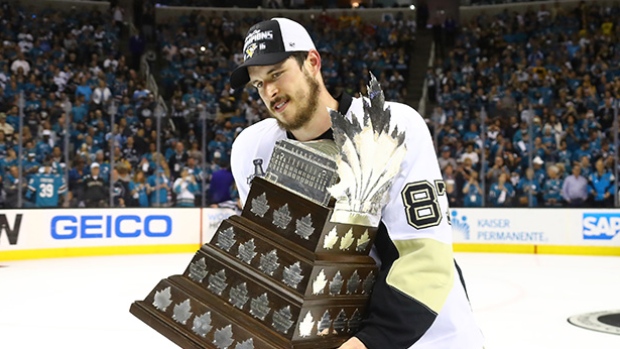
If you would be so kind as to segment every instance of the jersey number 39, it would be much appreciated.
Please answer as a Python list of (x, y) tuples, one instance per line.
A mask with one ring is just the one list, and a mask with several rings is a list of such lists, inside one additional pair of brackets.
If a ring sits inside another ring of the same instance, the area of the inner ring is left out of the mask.
[(401, 193), (403, 200), (407, 217), (408, 223), (416, 229), (422, 229), (436, 226), (440, 224), (442, 217), (441, 209), (438, 200), (438, 195), (445, 195), (446, 190), (446, 186), (443, 180), (436, 180), (433, 186), (429, 181), (424, 180), (407, 184), (404, 188)]
[(53, 184), (40, 184), (39, 189), (39, 196), (42, 198), (51, 198), (54, 194), (54, 188)]

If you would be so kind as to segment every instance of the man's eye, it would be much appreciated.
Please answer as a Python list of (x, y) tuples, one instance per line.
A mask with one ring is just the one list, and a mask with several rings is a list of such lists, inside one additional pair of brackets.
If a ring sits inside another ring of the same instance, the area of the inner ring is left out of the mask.
[(272, 77), (273, 79), (274, 77), (274, 79), (279, 77), (282, 73), (283, 72), (277, 72), (273, 74)]
[(258, 89), (262, 88), (263, 84), (262, 82), (256, 82), (254, 85), (254, 87)]

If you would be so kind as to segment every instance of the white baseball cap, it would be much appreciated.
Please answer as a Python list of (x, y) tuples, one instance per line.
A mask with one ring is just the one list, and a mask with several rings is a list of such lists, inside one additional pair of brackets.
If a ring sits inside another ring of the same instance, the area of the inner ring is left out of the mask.
[(276, 64), (286, 59), (292, 54), (296, 52), (304, 52), (316, 49), (312, 39), (306, 29), (299, 23), (286, 18), (273, 18), (270, 20), (260, 22), (251, 27), (246, 36), (243, 50), (244, 58), (244, 62), (235, 69), (231, 75), (230, 82), (232, 87), (235, 89), (242, 87), (249, 82), (250, 78), (247, 70), (247, 66), (263, 66)]

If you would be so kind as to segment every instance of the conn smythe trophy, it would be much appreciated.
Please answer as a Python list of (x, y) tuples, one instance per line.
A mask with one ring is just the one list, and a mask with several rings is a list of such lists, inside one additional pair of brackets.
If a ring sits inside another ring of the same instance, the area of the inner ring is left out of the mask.
[(335, 141), (300, 142), (283, 140), (276, 144), (265, 178), (255, 177), (242, 214), (223, 221), (212, 240), (199, 249), (182, 275), (174, 275), (162, 280), (143, 301), (133, 302), (130, 311), (138, 318), (183, 348), (249, 349), (254, 348), (336, 348), (356, 333), (360, 327), (377, 272), (376, 263), (369, 255), (391, 181), (399, 169), (405, 152), (404, 135), (396, 130), (389, 132), (390, 114), (383, 106), (383, 95), (376, 80), (372, 77), (362, 123), (353, 115), (351, 121), (331, 110)]

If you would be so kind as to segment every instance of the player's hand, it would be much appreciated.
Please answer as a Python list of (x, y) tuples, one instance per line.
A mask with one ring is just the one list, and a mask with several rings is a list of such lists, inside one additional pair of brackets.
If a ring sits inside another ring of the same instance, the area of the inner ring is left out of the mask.
[(358, 339), (356, 337), (352, 337), (346, 342), (337, 349), (367, 349), (365, 345)]

